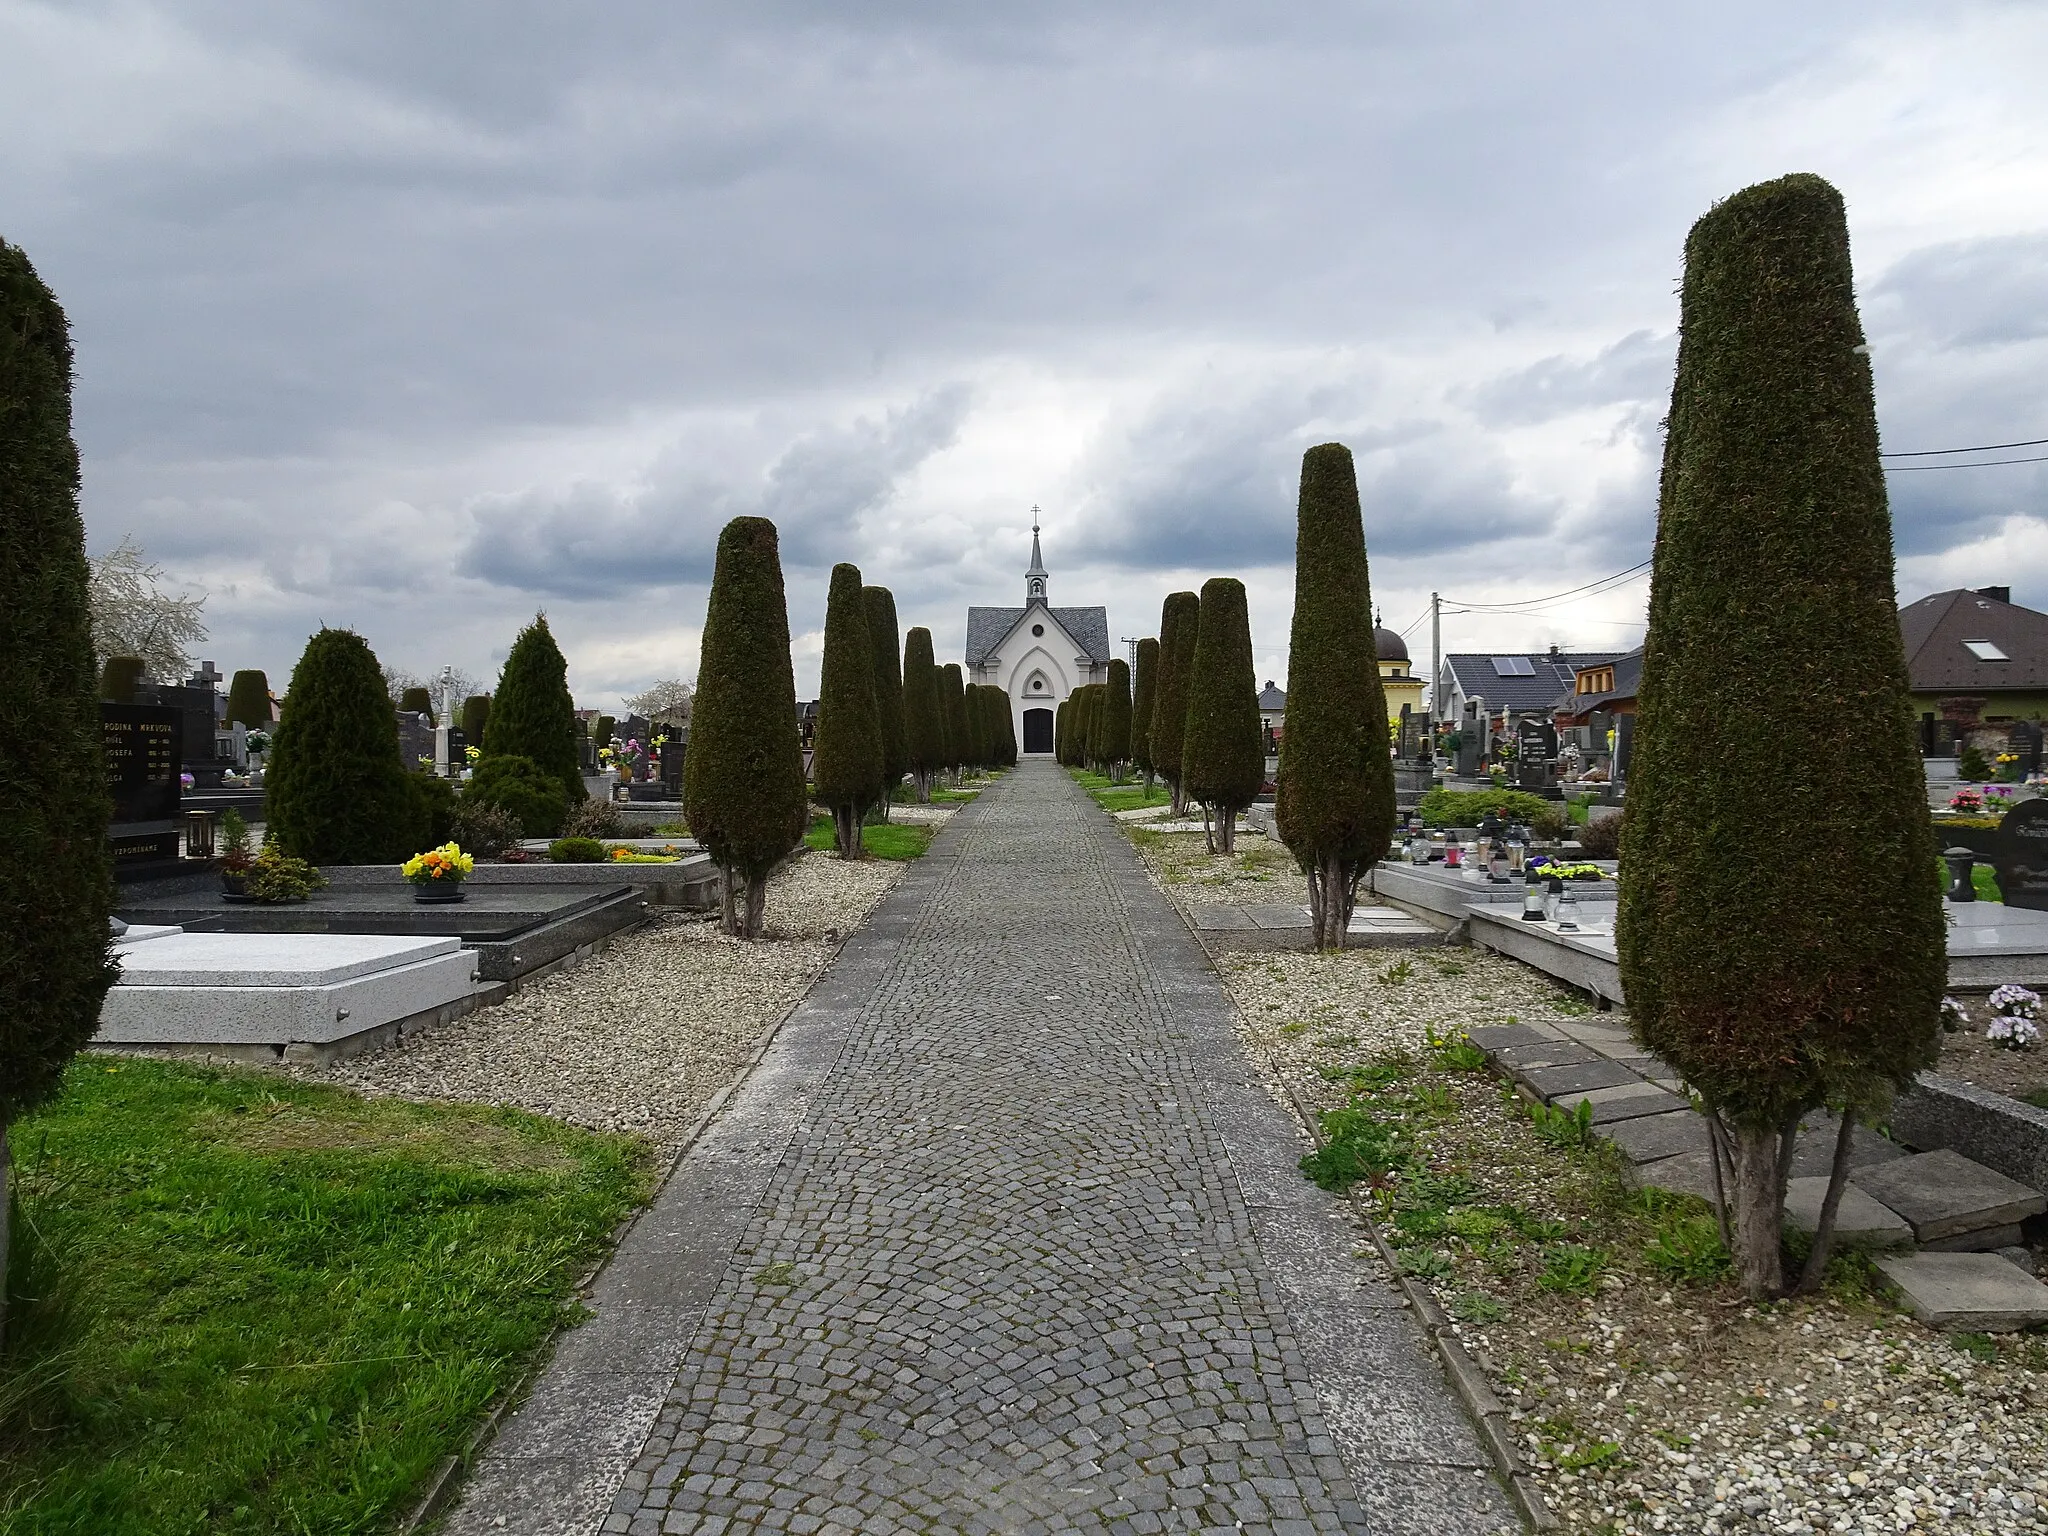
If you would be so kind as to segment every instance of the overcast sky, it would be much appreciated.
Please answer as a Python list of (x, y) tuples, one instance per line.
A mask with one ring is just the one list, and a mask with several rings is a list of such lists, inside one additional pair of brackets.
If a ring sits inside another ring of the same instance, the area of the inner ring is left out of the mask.
[[(1248, 582), (1260, 675), (1285, 678), (1295, 486), (1302, 449), (1335, 438), (1358, 452), (1376, 597), (1397, 630), (1426, 610), (1430, 591), (1495, 604), (1573, 588), (1647, 556), (1685, 230), (1718, 196), (1793, 169), (1827, 175), (1847, 196), (1886, 448), (1925, 449), (2048, 436), (2048, 10), (2033, 4), (1346, 5), (809, 3), (540, 5), (355, 0), (41, 5), (0, 0), (0, 236), (25, 247), (72, 317), (88, 531), (95, 554), (130, 534), (206, 602), (220, 667), (263, 666), (281, 691), (308, 633), (323, 622), (358, 629), (390, 665), (493, 676), (517, 627), (545, 608), (585, 705), (694, 669), (712, 550), (726, 518), (762, 512), (781, 526), (801, 693), (814, 690), (826, 573), (849, 558), (957, 658), (968, 604), (1020, 602), (1031, 505), (1042, 506), (1054, 602), (1107, 604), (1113, 637), (1153, 633), (1164, 593), (1224, 573)], [(2048, 464), (1892, 476), (1902, 595), (1997, 581), (2048, 607)], [(1447, 616), (1445, 649), (1633, 645), (1646, 584), (1534, 616)]]

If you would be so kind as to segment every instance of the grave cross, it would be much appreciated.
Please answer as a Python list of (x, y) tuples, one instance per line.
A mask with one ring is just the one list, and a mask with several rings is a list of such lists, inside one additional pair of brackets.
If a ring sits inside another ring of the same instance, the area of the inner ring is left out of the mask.
[(211, 689), (224, 680), (224, 675), (217, 670), (211, 660), (205, 660), (188, 681), (188, 686)]

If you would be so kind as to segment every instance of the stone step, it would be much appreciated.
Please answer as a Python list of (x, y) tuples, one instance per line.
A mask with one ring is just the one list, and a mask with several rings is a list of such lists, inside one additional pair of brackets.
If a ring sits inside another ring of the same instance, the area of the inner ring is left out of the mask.
[[(1912, 1227), (1902, 1218), (1851, 1183), (1845, 1183), (1838, 1203), (1833, 1238), (1836, 1248), (1885, 1249), (1910, 1248), (1915, 1240)], [(1785, 1203), (1785, 1224), (1788, 1230), (1810, 1233), (1815, 1231), (1829, 1180), (1825, 1175), (1790, 1178)]]
[(1998, 1254), (1941, 1252), (1878, 1258), (1877, 1267), (1901, 1292), (1914, 1315), (1931, 1326), (1962, 1331), (2008, 1332), (2048, 1322), (2048, 1287)]
[(2042, 1194), (1945, 1148), (1854, 1170), (1850, 1178), (1865, 1192), (1907, 1220), (1920, 1246), (1953, 1251), (1986, 1251), (2019, 1242), (2021, 1222), (2048, 1209), (2048, 1201)]

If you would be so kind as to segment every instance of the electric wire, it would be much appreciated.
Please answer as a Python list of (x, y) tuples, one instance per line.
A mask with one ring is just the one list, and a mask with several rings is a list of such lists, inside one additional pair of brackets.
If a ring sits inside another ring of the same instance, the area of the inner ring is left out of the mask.
[(1968, 447), (1948, 448), (1937, 450), (1902, 451), (1881, 451), (1880, 457), (1930, 457), (1989, 451), (2002, 451), (2019, 447), (2048, 445), (2048, 438)]
[(2004, 465), (2048, 462), (2048, 455), (1966, 463), (1917, 465), (1890, 465), (1882, 466), (1884, 473), (1944, 470), (1956, 470)]

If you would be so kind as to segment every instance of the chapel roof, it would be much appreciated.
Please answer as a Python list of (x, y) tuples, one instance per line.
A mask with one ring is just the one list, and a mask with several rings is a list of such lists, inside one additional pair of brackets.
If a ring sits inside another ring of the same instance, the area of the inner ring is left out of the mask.
[[(1030, 610), (1024, 607), (969, 607), (964, 661), (969, 669), (981, 666), (989, 654), (1016, 628)], [(1055, 607), (1044, 609), (1094, 663), (1106, 664), (1111, 658), (1106, 607)]]

